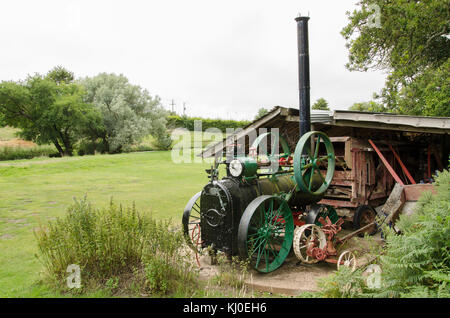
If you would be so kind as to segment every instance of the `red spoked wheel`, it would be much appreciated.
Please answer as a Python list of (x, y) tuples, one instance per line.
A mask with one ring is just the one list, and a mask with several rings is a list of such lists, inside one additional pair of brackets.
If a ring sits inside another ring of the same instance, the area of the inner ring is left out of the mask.
[(201, 229), (201, 224), (200, 226), (201, 217), (200, 200), (201, 192), (198, 192), (190, 199), (186, 206), (184, 210), (182, 219), (183, 231), (184, 236), (186, 241), (188, 245), (195, 253), (197, 262), (200, 267), (198, 254), (201, 254), (203, 247), (202, 248)]

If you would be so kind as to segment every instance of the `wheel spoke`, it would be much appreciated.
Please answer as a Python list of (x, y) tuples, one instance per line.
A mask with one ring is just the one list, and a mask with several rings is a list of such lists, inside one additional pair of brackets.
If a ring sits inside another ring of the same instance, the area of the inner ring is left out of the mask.
[(315, 148), (314, 159), (317, 159), (318, 155), (319, 148), (320, 144), (320, 138), (321, 138), (319, 134), (318, 136), (316, 146)]
[[(262, 253), (265, 247), (265, 243), (263, 247), (261, 250), (261, 246), (258, 250), (259, 252), (257, 258), (256, 267), (257, 269), (262, 255)], [(264, 243), (266, 242), (264, 241), (263, 241)]]
[(326, 160), (328, 160), (329, 156), (321, 156), (317, 158), (316, 161), (317, 162), (322, 162)]
[(268, 257), (268, 253), (267, 249), (263, 250), (265, 251), (265, 255), (266, 267), (266, 271), (268, 271), (269, 262)]
[(309, 182), (308, 186), (308, 190), (311, 190), (311, 188), (314, 172), (315, 169), (314, 164), (311, 169), (310, 179)]
[(262, 245), (264, 244), (266, 240), (264, 238), (262, 239), (258, 239), (254, 241), (260, 242), (259, 243), (256, 248), (254, 248), (252, 255), (249, 256), (251, 256), (258, 250), (260, 250)]

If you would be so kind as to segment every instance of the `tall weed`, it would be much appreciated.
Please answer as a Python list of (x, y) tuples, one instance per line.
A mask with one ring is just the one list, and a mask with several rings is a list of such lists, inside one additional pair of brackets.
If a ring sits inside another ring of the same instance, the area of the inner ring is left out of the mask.
[(67, 276), (67, 268), (71, 263), (80, 266), (82, 283), (84, 288), (91, 288), (124, 289), (129, 291), (131, 286), (134, 291), (146, 294), (165, 294), (179, 291), (194, 285), (196, 274), (183, 249), (183, 238), (180, 232), (171, 230), (171, 223), (167, 221), (158, 221), (147, 215), (139, 214), (134, 205), (127, 208), (114, 204), (111, 199), (109, 207), (102, 209), (96, 209), (85, 198), (80, 201), (76, 200), (68, 209), (66, 216), (55, 220), (46, 225), (41, 225), (35, 232), (39, 250), (39, 258), (43, 264), (49, 281), (56, 287), (64, 290)]

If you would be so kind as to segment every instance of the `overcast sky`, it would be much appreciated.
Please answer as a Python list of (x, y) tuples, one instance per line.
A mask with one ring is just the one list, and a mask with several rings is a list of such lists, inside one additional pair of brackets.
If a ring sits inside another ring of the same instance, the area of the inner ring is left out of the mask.
[(124, 74), (133, 83), (147, 89), (151, 94), (160, 96), (165, 107), (169, 108), (171, 99), (175, 100), (175, 110), (180, 114), (185, 101), (188, 115), (201, 115), (214, 118), (252, 119), (260, 107), (270, 108), (276, 105), (298, 107), (297, 47), (295, 17), (300, 13), (311, 16), (309, 23), (311, 75), (311, 103), (321, 97), (325, 98), (333, 109), (346, 109), (355, 102), (371, 100), (373, 92), (381, 90), (386, 75), (374, 72), (363, 73), (347, 71), (344, 66), (347, 61), (347, 50), (340, 31), (347, 23), (345, 12), (355, 9), (356, 0), (298, 1), (231, 0), (223, 1), (205, 0), (109, 1), (48, 1), (1, 0), (0, 5), (0, 80), (18, 80), (36, 72), (43, 74), (56, 65), (61, 65), (74, 72), (77, 77), (93, 76), (101, 72)]

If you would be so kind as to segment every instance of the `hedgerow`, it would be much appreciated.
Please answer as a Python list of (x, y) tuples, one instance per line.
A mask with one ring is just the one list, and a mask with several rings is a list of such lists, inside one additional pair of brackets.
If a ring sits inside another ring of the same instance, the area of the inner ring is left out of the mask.
[(211, 119), (196, 117), (179, 116), (175, 115), (171, 115), (167, 117), (167, 126), (170, 128), (185, 128), (191, 131), (193, 131), (195, 127), (195, 121), (201, 121), (202, 125), (202, 131), (211, 128), (216, 128), (220, 130), (225, 133), (227, 128), (235, 129), (244, 127), (250, 123), (249, 121), (239, 121), (231, 120), (215, 119)]

